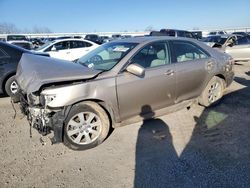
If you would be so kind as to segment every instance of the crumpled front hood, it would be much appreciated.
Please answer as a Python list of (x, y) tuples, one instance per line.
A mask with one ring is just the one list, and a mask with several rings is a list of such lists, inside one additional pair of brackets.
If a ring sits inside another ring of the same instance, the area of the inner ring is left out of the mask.
[(19, 86), (23, 92), (28, 93), (34, 92), (39, 90), (41, 86), (45, 84), (79, 80), (90, 79), (97, 75), (102, 71), (94, 70), (90, 69), (81, 65), (73, 63), (69, 61), (60, 60), (58, 59), (40, 56), (24, 53), (18, 65), (16, 76), (17, 81)]

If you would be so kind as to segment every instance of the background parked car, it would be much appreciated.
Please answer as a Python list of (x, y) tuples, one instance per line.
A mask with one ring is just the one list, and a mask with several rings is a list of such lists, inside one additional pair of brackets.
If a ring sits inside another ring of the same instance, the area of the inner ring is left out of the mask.
[(192, 38), (196, 38), (191, 32), (183, 30), (167, 29), (162, 29), (158, 32), (159, 31), (152, 31), (150, 34), (150, 36), (166, 36), (181, 37)]
[(102, 44), (102, 43), (98, 35), (94, 34), (90, 34), (86, 35), (84, 39), (87, 40), (91, 41), (97, 44)]
[(236, 35), (240, 35), (245, 36), (250, 35), (248, 33), (244, 32), (233, 32), (232, 34)]
[(212, 35), (202, 39), (202, 41), (206, 43), (209, 46), (213, 48), (217, 48), (223, 51), (225, 50), (226, 46), (234, 44), (237, 39), (237, 36), (235, 35)]
[(213, 35), (227, 35), (227, 32), (223, 31), (212, 31), (208, 33), (208, 36)]
[(112, 40), (109, 36), (99, 36), (99, 39), (101, 44), (109, 42)]
[(225, 50), (225, 52), (231, 55), (236, 61), (241, 60), (250, 60), (250, 35), (247, 35), (247, 36), (239, 38), (233, 43), (231, 44), (233, 45), (228, 45)]
[(14, 79), (14, 77), (18, 63), (21, 58), (23, 53), (27, 53), (36, 55), (49, 56), (49, 54), (43, 53), (35, 53), (33, 52), (17, 46), (3, 42), (0, 42), (0, 93), (4, 93), (10, 96), (11, 96), (16, 92), (18, 87)]
[(34, 38), (30, 39), (31, 43), (32, 41), (33, 49), (36, 49), (43, 45), (45, 43), (39, 38)]
[(11, 44), (16, 45), (29, 50), (33, 48), (31, 41), (30, 43), (26, 36), (22, 35), (7, 35), (6, 40), (6, 42)]
[(98, 47), (99, 45), (93, 42), (81, 39), (77, 39), (71, 38), (73, 39), (69, 39), (55, 40), (49, 43), (44, 44), (44, 45), (37, 49), (35, 50), (38, 52), (44, 52), (49, 53), (51, 57), (62, 59), (66, 60), (73, 61), (79, 58), (89, 52)]

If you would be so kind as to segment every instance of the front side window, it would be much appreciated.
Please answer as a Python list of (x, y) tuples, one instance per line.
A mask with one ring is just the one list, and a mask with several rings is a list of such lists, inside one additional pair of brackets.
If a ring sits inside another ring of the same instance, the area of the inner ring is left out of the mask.
[(131, 63), (135, 63), (145, 68), (147, 68), (159, 66), (169, 64), (170, 62), (169, 54), (167, 49), (167, 45), (163, 42), (159, 42), (155, 43), (148, 45), (139, 51), (130, 61)]
[(208, 58), (208, 56), (201, 48), (197, 46), (192, 44), (193, 43), (182, 41), (173, 41), (173, 48), (175, 52), (176, 60), (176, 62), (182, 62), (195, 60), (199, 59), (203, 59)]
[(119, 63), (121, 59), (131, 51), (134, 47), (138, 45), (137, 43), (118, 42), (114, 42), (112, 43), (107, 43), (103, 45), (100, 46), (86, 55), (80, 58), (77, 62), (78, 63), (89, 68), (97, 70), (102, 70), (106, 71), (112, 69), (115, 65)]

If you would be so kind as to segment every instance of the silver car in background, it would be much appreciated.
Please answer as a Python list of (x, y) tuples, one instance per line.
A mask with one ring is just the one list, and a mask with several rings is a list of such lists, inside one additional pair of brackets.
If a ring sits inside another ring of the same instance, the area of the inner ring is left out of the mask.
[(202, 105), (209, 106), (219, 101), (223, 95), (223, 90), (232, 83), (234, 77), (233, 66), (234, 61), (229, 55), (217, 51), (194, 39), (166, 37), (140, 37), (114, 41), (103, 45), (78, 60), (75, 64), (56, 59), (43, 57), (36, 57), (28, 54), (23, 56), (19, 64), (16, 77), (20, 89), (13, 100), (19, 101), (23, 113), (27, 115), (30, 124), (43, 134), (47, 134), (54, 130), (54, 142), (62, 142), (72, 149), (80, 150), (92, 148), (103, 142), (111, 129), (168, 113), (188, 106), (197, 101)]
[(250, 60), (250, 35), (248, 35), (243, 37), (242, 37), (236, 40), (236, 42), (231, 45), (227, 46), (225, 50), (225, 52), (232, 56), (236, 61), (245, 60)]

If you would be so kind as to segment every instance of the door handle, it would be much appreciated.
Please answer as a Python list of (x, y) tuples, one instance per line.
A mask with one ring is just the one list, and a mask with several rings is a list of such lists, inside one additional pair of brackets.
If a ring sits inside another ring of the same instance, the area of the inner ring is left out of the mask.
[(66, 54), (70, 54), (70, 52), (66, 52)]
[(174, 70), (171, 69), (167, 70), (164, 74), (164, 75), (171, 76), (174, 74)]

